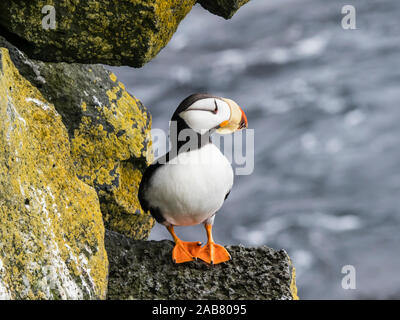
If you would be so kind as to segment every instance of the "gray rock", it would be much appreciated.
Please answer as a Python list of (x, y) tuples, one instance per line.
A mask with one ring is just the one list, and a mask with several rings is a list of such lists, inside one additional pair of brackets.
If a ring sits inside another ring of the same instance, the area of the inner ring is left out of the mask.
[(264, 246), (257, 248), (246, 248), (242, 246), (227, 246), (232, 257), (231, 261), (219, 265), (211, 266), (201, 261), (196, 261), (183, 264), (174, 264), (171, 259), (171, 253), (174, 245), (172, 241), (167, 240), (159, 241), (149, 241), (133, 240), (112, 231), (106, 231), (105, 244), (109, 259), (109, 270), (108, 299), (241, 299), (297, 299), (297, 291), (295, 283), (295, 270), (287, 254), (283, 249), (278, 251)]
[(248, 0), (199, 0), (198, 3), (200, 3), (202, 7), (206, 9), (212, 13), (220, 16), (226, 19), (230, 19), (236, 12), (239, 8), (248, 2), (250, 1)]

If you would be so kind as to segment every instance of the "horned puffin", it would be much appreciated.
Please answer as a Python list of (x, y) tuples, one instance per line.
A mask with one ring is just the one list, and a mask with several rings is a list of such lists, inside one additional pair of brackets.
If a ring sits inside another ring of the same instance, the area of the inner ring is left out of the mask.
[[(172, 252), (172, 258), (175, 263), (180, 263), (192, 261), (198, 258), (210, 264), (217, 264), (230, 260), (230, 255), (224, 247), (215, 243), (212, 236), (212, 227), (216, 213), (221, 207), (228, 196), (233, 185), (234, 175), (230, 162), (212, 142), (210, 135), (215, 132), (222, 134), (228, 134), (247, 127), (247, 119), (245, 113), (233, 100), (208, 94), (201, 94), (197, 93), (189, 96), (181, 102), (172, 116), (170, 124), (170, 133), (171, 147), (169, 152), (149, 166), (144, 172), (139, 188), (138, 197), (143, 210), (150, 212), (157, 222), (167, 227), (175, 242), (175, 246)], [(205, 225), (208, 241), (202, 248), (201, 242), (186, 242), (178, 238), (174, 230), (174, 226), (188, 226), (202, 223)], [(171, 128), (172, 124), (176, 125), (176, 136), (172, 137)]]

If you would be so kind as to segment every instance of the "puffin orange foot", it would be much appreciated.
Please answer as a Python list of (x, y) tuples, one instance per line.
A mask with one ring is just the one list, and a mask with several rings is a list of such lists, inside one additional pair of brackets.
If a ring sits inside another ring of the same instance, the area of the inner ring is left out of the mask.
[(223, 246), (216, 244), (213, 242), (209, 242), (197, 252), (197, 258), (198, 258), (210, 264), (217, 264), (228, 261), (232, 258), (231, 257), (229, 253)]
[(176, 243), (174, 248), (172, 252), (172, 258), (175, 263), (182, 263), (191, 261), (196, 260), (197, 253), (198, 251), (201, 247), (201, 242), (187, 242), (179, 240)]

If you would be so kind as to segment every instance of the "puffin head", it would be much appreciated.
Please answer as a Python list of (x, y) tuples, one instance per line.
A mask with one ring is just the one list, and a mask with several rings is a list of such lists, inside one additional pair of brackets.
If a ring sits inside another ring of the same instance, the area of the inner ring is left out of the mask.
[(248, 125), (246, 115), (236, 102), (230, 99), (215, 96), (207, 94), (192, 94), (182, 101), (176, 110), (171, 120), (181, 122), (183, 121), (185, 125), (200, 134), (216, 131), (217, 133), (224, 134), (228, 134), (247, 127)]

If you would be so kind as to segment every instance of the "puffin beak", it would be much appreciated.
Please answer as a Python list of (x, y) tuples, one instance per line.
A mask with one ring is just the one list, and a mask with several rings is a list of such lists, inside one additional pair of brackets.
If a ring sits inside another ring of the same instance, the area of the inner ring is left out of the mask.
[(237, 103), (230, 99), (223, 98), (224, 101), (229, 105), (231, 113), (230, 119), (225, 121), (220, 124), (216, 131), (221, 134), (229, 134), (234, 132), (248, 127), (247, 117), (246, 116), (244, 112), (237, 104)]
[(241, 129), (248, 128), (248, 125), (247, 118), (243, 110), (239, 107), (239, 108), (241, 112), (241, 120), (239, 124), (239, 130)]

